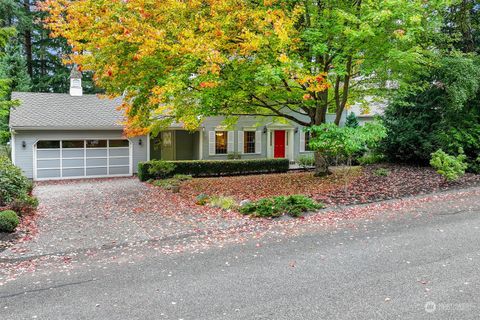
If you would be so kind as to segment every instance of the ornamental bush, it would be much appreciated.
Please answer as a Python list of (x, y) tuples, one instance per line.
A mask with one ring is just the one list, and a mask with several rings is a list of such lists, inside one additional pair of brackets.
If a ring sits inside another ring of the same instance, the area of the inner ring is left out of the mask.
[(9, 207), (16, 212), (20, 214), (27, 214), (32, 212), (37, 208), (39, 203), (37, 198), (29, 195), (27, 194), (22, 194), (10, 203)]
[(9, 204), (16, 199), (28, 194), (31, 190), (32, 186), (31, 182), (25, 177), (20, 169), (12, 164), (9, 158), (5, 157), (0, 157), (0, 206), (5, 206)]
[(214, 196), (209, 199), (208, 203), (211, 207), (220, 208), (224, 210), (229, 210), (234, 208), (237, 206), (237, 202), (232, 197), (218, 196)]
[(175, 169), (175, 165), (171, 162), (170, 162), (159, 160), (155, 161), (152, 161), (148, 169), (148, 173), (150, 174), (151, 178), (164, 179), (165, 179), (172, 176)]
[(289, 168), (289, 159), (260, 159), (258, 160), (204, 160), (182, 161), (169, 161), (153, 160), (146, 162), (139, 163), (138, 168), (138, 176), (141, 181), (146, 181), (156, 177), (156, 173), (155, 169), (150, 169), (157, 167), (154, 165), (158, 162), (173, 164), (175, 168), (168, 174), (172, 176), (177, 174), (186, 175), (190, 175), (194, 177), (219, 176), (264, 173), (287, 172)]
[(304, 169), (310, 168), (315, 166), (315, 160), (313, 155), (301, 155), (297, 160), (298, 165)]
[(251, 215), (257, 217), (278, 217), (287, 214), (296, 218), (305, 212), (316, 210), (323, 208), (323, 204), (317, 202), (312, 199), (302, 195), (292, 195), (290, 196), (279, 196), (261, 199), (255, 202), (248, 203), (240, 208), (240, 212), (245, 215)]
[(430, 162), (431, 166), (448, 181), (453, 181), (458, 179), (465, 174), (465, 170), (469, 166), (465, 163), (466, 157), (461, 149), (458, 156), (449, 155), (440, 149), (433, 153)]
[(20, 222), (18, 215), (13, 211), (11, 210), (7, 210), (5, 211), (1, 211), (0, 214), (0, 232), (13, 232), (16, 228)]

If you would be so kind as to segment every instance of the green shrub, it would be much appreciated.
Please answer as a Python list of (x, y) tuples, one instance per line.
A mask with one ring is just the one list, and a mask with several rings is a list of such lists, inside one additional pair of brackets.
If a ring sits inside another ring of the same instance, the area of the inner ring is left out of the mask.
[[(162, 161), (164, 162), (173, 164), (175, 166), (173, 171), (169, 173), (172, 176), (176, 174), (189, 175), (196, 177), (232, 175), (263, 173), (287, 172), (289, 168), (289, 159), (260, 159), (258, 160), (203, 160), (181, 161)], [(154, 169), (150, 170), (150, 166), (159, 160), (153, 160), (151, 161), (139, 163), (138, 168), (138, 176), (141, 181), (145, 181), (155, 177), (151, 172), (155, 172)]]
[(25, 177), (20, 169), (12, 164), (10, 160), (6, 157), (0, 157), (0, 206), (3, 206), (9, 204), (17, 198), (27, 194), (31, 191), (32, 183)]
[[(5, 157), (10, 158), (11, 152), (11, 150), (9, 146), (4, 145), (0, 145), (0, 157)], [(0, 139), (1, 141), (1, 136)]]
[(298, 165), (305, 169), (316, 166), (315, 165), (315, 160), (313, 155), (301, 155), (297, 160)]
[(193, 177), (190, 175), (180, 174), (176, 174), (173, 176), (173, 180), (174, 179), (181, 181), (187, 181), (192, 179)]
[(289, 214), (290, 216), (297, 217), (306, 212), (316, 210), (323, 208), (323, 205), (303, 195), (294, 195), (290, 196), (281, 196), (266, 198), (254, 202), (248, 203), (240, 209), (241, 214), (250, 215), (257, 217), (279, 217), (285, 214)]
[[(480, 151), (480, 109), (478, 108), (480, 96), (480, 65), (477, 59), (465, 56), (448, 56), (441, 57), (438, 64), (420, 78), (417, 82), (422, 85), (422, 90), (411, 91), (410, 94), (393, 97), (385, 110), (384, 121), (388, 133), (381, 146), (383, 152), (387, 157), (389, 161), (425, 165), (430, 164), (431, 154), (440, 149), (449, 154), (456, 154), (459, 148), (462, 148), (469, 164), (468, 170), (479, 172), (480, 167), (475, 163)], [(425, 83), (430, 85), (424, 87)]]
[(357, 162), (361, 165), (367, 165), (380, 163), (384, 161), (385, 160), (385, 156), (379, 153), (375, 152), (367, 152), (362, 156), (357, 159)]
[(161, 160), (154, 160), (156, 161), (151, 161), (151, 164), (148, 170), (148, 173), (153, 177), (159, 179), (164, 179), (172, 176), (175, 169), (175, 165), (171, 162), (169, 162)]
[(231, 160), (240, 159), (241, 159), (241, 154), (236, 152), (231, 152), (227, 154), (227, 159)]
[(153, 185), (159, 187), (161, 187), (167, 190), (173, 189), (171, 188), (180, 184), (180, 181), (176, 179), (159, 179), (161, 180), (156, 180), (152, 182)]
[(10, 208), (16, 212), (23, 214), (25, 214), (29, 213), (33, 211), (37, 208), (39, 203), (37, 198), (26, 194), (23, 194), (11, 202), (10, 207)]
[(234, 208), (237, 206), (237, 202), (232, 197), (218, 196), (214, 196), (209, 199), (208, 203), (211, 207), (215, 207), (220, 208), (225, 210), (229, 210)]
[(11, 210), (7, 210), (5, 211), (1, 211), (0, 214), (0, 232), (13, 232), (16, 228), (20, 222), (18, 215), (13, 211)]
[(440, 149), (433, 153), (430, 162), (431, 166), (448, 181), (452, 181), (456, 180), (465, 174), (465, 170), (467, 169), (468, 165), (465, 163), (466, 157), (461, 149), (458, 156), (453, 156), (446, 153)]
[(372, 173), (376, 176), (380, 177), (389, 176), (390, 174), (390, 170), (389, 170), (385, 168), (381, 168), (377, 169)]

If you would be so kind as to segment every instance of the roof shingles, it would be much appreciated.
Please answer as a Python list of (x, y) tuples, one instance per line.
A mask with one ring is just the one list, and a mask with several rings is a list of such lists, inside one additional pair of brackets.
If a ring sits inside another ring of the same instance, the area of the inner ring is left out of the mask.
[(112, 100), (99, 98), (97, 95), (85, 95), (77, 97), (68, 94), (44, 93), (14, 92), (12, 95), (12, 100), (19, 100), (21, 105), (12, 109), (10, 115), (10, 127), (14, 129), (26, 128), (33, 129), (53, 129), (57, 128), (68, 129), (122, 129), (122, 123), (124, 120), (123, 112), (116, 108), (122, 104), (122, 98), (117, 98)]

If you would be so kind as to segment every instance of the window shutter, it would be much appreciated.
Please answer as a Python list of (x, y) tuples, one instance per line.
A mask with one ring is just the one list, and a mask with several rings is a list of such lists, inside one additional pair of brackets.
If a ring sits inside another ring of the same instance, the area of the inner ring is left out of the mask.
[(262, 131), (258, 131), (258, 129), (255, 133), (255, 153), (260, 154), (261, 154), (262, 150)]
[(238, 131), (238, 153), (242, 154), (243, 152), (244, 154), (244, 131)]
[(227, 152), (230, 153), (234, 152), (234, 131), (228, 131), (228, 137)]
[(300, 132), (300, 152), (305, 152), (305, 138), (306, 132), (302, 130)]
[(215, 155), (215, 131), (209, 131), (209, 155)]

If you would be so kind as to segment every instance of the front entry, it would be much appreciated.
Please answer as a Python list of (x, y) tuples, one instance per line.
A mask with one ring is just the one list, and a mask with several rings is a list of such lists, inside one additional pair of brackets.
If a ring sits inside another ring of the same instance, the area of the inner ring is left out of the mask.
[(163, 131), (165, 132), (161, 132), (161, 159), (164, 160), (170, 161), (175, 160), (174, 144), (175, 136), (174, 131)]
[(275, 130), (274, 133), (274, 158), (285, 158), (286, 152), (286, 131), (284, 130)]

